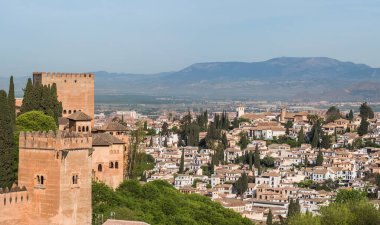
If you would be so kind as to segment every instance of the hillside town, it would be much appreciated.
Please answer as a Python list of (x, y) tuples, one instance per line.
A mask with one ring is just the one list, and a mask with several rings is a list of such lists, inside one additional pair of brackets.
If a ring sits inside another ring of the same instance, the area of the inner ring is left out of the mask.
[(264, 223), (270, 216), (273, 221), (280, 221), (288, 216), (291, 205), (298, 205), (300, 212), (318, 214), (320, 208), (334, 201), (338, 190), (353, 189), (366, 192), (373, 203), (378, 207), (379, 164), (380, 138), (380, 128), (379, 113), (374, 113), (368, 103), (363, 103), (359, 108), (344, 112), (333, 106), (325, 110), (292, 112), (288, 112), (285, 105), (279, 111), (255, 113), (246, 111), (243, 105), (238, 106), (235, 112), (206, 112), (201, 113), (185, 112), (166, 112), (154, 119), (130, 111), (113, 113), (107, 118), (103, 115), (96, 116), (95, 124), (101, 128), (116, 121), (125, 125), (125, 129), (118, 131), (133, 134), (139, 129), (145, 131), (142, 140), (137, 149), (153, 158), (151, 168), (141, 171), (139, 178), (142, 182), (150, 182), (156, 180), (165, 180), (181, 192), (189, 194), (194, 193), (207, 196), (224, 207), (235, 211), (255, 222)]

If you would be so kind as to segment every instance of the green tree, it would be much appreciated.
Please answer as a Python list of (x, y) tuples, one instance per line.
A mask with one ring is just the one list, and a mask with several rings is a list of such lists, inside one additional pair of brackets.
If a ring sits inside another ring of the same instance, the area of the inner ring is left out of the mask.
[(326, 123), (332, 122), (340, 118), (341, 118), (340, 110), (337, 107), (333, 106), (329, 108), (326, 113)]
[(370, 119), (374, 118), (374, 113), (371, 107), (369, 106), (368, 106), (367, 102), (363, 102), (365, 103), (361, 104), (359, 111), (360, 109), (360, 115), (363, 120), (363, 118), (366, 119)]
[(272, 225), (273, 223), (272, 224), (273, 216), (271, 209), (269, 209), (269, 212), (267, 216), (266, 225)]
[(183, 174), (185, 169), (184, 166), (184, 148), (182, 148), (182, 150), (180, 162), (179, 173), (182, 174)]
[(253, 158), (252, 151), (249, 151), (248, 157), (249, 165), (249, 170), (252, 170), (253, 162)]
[(57, 127), (53, 117), (44, 114), (43, 112), (39, 111), (29, 111), (17, 117), (16, 122), (17, 131), (50, 131), (48, 130), (56, 131)]
[(10, 80), (8, 95), (8, 101), (10, 113), (11, 123), (13, 127), (14, 128), (15, 128), (16, 112), (15, 101), (14, 84), (13, 79), (13, 75), (12, 77), (11, 75)]
[(254, 163), (255, 169), (256, 167), (259, 173), (260, 176), (261, 171), (260, 156), (260, 151), (257, 144), (256, 145), (254, 155)]
[(149, 144), (149, 147), (153, 147), (153, 136), (151, 136)]
[(234, 183), (234, 187), (236, 190), (238, 195), (242, 195), (248, 188), (248, 177), (246, 173), (244, 172), (238, 180)]
[(13, 165), (14, 159), (14, 143), (13, 128), (10, 109), (8, 102), (6, 91), (0, 90), (0, 187), (10, 187), (15, 180), (14, 173), (13, 174), (14, 169)]
[(227, 137), (226, 132), (224, 132), (222, 138), (222, 143), (225, 149), (228, 147), (228, 141)]
[(290, 131), (288, 130), (291, 128), (293, 128), (293, 122), (289, 120), (288, 120), (285, 125), (286, 131), (286, 133), (288, 136)]
[(323, 157), (322, 151), (320, 150), (319, 150), (317, 155), (316, 162), (316, 166), (322, 166), (324, 158)]
[(240, 144), (240, 149), (242, 150), (246, 149), (249, 143), (249, 141), (248, 136), (246, 132), (240, 132), (239, 137), (240, 135), (239, 146)]
[(335, 201), (337, 203), (354, 203), (367, 200), (367, 195), (365, 192), (356, 190), (354, 189), (350, 190), (346, 190), (344, 189), (338, 191)]
[(332, 137), (326, 134), (323, 134), (322, 136), (322, 140), (320, 144), (321, 147), (326, 149), (330, 148), (330, 147), (332, 143), (331, 138)]
[(353, 225), (354, 220), (354, 216), (351, 212), (348, 206), (344, 204), (335, 204), (333, 203), (326, 207), (321, 207), (320, 211), (321, 215), (321, 224), (326, 225)]
[(164, 141), (164, 142), (163, 146), (166, 147), (168, 147), (168, 143), (167, 136)]
[(239, 128), (239, 120), (236, 116), (233, 121), (233, 128)]
[(362, 117), (362, 119), (357, 131), (360, 136), (362, 136), (368, 133), (369, 122), (367, 121), (366, 117)]
[(352, 109), (351, 109), (348, 115), (348, 120), (353, 121), (354, 117), (354, 115)]
[(147, 121), (145, 119), (144, 124), (144, 130), (147, 131), (148, 130)]
[(303, 127), (303, 125), (298, 133), (297, 138), (297, 140), (300, 147), (305, 141), (305, 136)]
[(321, 221), (319, 216), (313, 216), (313, 214), (309, 212), (304, 213), (306, 214), (299, 214), (295, 215), (287, 220), (287, 224), (290, 225), (322, 225)]
[(313, 148), (316, 148), (320, 146), (320, 137), (322, 132), (321, 125), (321, 124), (320, 120), (317, 120), (313, 126), (312, 128), (312, 132), (313, 136), (311, 144)]
[(161, 129), (161, 134), (164, 136), (169, 136), (169, 126), (167, 122), (164, 122)]

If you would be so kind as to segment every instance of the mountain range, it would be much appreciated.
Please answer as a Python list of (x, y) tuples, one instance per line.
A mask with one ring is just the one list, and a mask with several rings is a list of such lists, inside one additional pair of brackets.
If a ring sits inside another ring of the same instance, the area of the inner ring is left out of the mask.
[(111, 95), (134, 94), (161, 96), (183, 96), (214, 99), (221, 98), (270, 100), (294, 100), (301, 101), (316, 100), (345, 101), (380, 100), (380, 68), (373, 68), (367, 65), (341, 61), (325, 57), (281, 57), (259, 62), (216, 62), (196, 63), (178, 71), (152, 74), (111, 73), (104, 71), (95, 71), (95, 95)]

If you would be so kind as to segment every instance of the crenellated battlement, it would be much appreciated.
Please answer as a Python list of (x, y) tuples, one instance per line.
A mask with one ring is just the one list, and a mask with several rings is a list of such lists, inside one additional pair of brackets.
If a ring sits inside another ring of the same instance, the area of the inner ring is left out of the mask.
[(51, 150), (59, 151), (64, 150), (72, 150), (87, 149), (92, 148), (92, 139), (91, 134), (85, 133), (81, 133), (66, 131), (51, 131), (47, 132), (33, 131), (31, 132), (21, 132), (19, 138), (19, 146), (20, 150), (30, 149)]
[(82, 78), (93, 79), (94, 77), (94, 73), (70, 73), (52, 72), (33, 72), (33, 76), (40, 76), (44, 78)]
[(23, 187), (15, 186), (10, 189), (6, 188), (5, 189), (1, 188), (0, 189), (0, 209), (3, 207), (9, 207), (13, 205), (15, 206), (29, 202), (29, 195), (27, 190), (24, 185)]

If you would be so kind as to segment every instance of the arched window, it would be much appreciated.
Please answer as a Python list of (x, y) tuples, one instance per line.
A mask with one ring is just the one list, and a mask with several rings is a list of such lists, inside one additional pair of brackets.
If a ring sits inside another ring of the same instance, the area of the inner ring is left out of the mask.
[(67, 111), (65, 110), (62, 111), (64, 112), (62, 113), (67, 114)]
[(11, 196), (9, 200), (10, 204), (12, 203), (12, 198)]
[(114, 168), (114, 163), (112, 162), (111, 161), (109, 167), (112, 168)]
[(6, 198), (4, 198), (4, 205), (6, 205)]
[(115, 168), (118, 169), (118, 162), (116, 160), (115, 164)]
[(86, 132), (90, 131), (89, 130), (89, 127), (87, 125), (86, 127)]
[(78, 132), (81, 132), (81, 126), (78, 126)]
[(41, 182), (40, 177), (41, 176), (37, 175), (37, 184), (40, 184)]
[(44, 176), (41, 176), (40, 180), (41, 178), (41, 185), (44, 185)]
[(102, 165), (100, 163), (98, 166), (98, 172), (102, 172)]
[(85, 132), (85, 126), (82, 126), (82, 132)]
[(76, 110), (73, 110), (73, 113), (76, 113)]
[(71, 114), (71, 110), (67, 111), (70, 113), (68, 114)]
[(17, 195), (15, 198), (15, 202), (17, 205)]
[(21, 202), (23, 202), (23, 196), (21, 196)]

